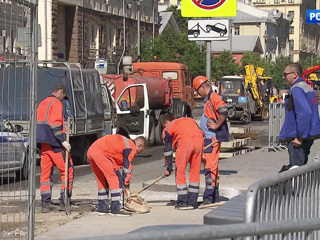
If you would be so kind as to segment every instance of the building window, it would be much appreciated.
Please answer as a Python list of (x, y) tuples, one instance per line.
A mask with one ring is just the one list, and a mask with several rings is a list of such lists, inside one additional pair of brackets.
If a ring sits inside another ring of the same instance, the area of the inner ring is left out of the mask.
[(290, 26), (289, 29), (289, 34), (293, 34), (294, 32), (294, 26)]
[(275, 5), (276, 4), (280, 3), (280, 0), (274, 0)]
[(288, 3), (294, 3), (296, 1), (292, 0), (288, 0)]
[(234, 35), (240, 35), (240, 27), (238, 26), (234, 28)]
[(293, 20), (294, 17), (294, 11), (288, 11), (288, 17), (292, 17)]
[(294, 50), (294, 40), (292, 39), (290, 40), (289, 41), (289, 49), (290, 51)]

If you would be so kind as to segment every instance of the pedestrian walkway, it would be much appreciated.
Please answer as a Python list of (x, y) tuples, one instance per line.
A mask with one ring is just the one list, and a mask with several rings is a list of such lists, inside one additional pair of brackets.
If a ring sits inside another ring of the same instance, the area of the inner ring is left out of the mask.
[[(123, 234), (147, 226), (175, 224), (203, 224), (203, 216), (213, 209), (200, 209), (185, 211), (174, 210), (173, 203), (169, 200), (175, 199), (174, 175), (163, 179), (143, 194), (150, 199), (151, 213), (136, 215), (126, 218), (106, 216), (99, 216), (95, 213), (91, 213), (78, 219), (52, 230), (37, 237), (36, 239), (74, 239), (82, 237), (90, 237), (117, 234)], [(269, 152), (257, 150), (244, 155), (240, 155), (233, 158), (220, 160), (220, 183), (221, 195), (225, 197), (232, 197), (241, 192), (246, 190), (250, 184), (260, 179), (277, 173), (283, 164), (288, 164), (288, 154), (286, 151), (280, 152)], [(318, 149), (320, 149), (320, 141), (316, 140), (311, 150), (310, 161), (312, 161)], [(201, 189), (205, 189), (203, 180), (201, 184)], [(151, 194), (157, 195), (159, 201), (155, 202), (157, 198)], [(153, 193), (152, 189), (157, 191)]]

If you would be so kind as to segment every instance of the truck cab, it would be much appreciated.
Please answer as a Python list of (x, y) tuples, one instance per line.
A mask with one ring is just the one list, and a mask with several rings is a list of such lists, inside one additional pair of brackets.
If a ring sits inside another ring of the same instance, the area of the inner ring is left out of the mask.
[(170, 62), (140, 62), (138, 63), (133, 63), (133, 71), (135, 74), (139, 74), (143, 76), (148, 76), (159, 77), (171, 80), (172, 81), (173, 95), (174, 106), (178, 107), (174, 109), (178, 109), (181, 111), (174, 113), (175, 117), (191, 116), (193, 108), (194, 102), (194, 91), (192, 86), (192, 82), (190, 77), (189, 72), (186, 66), (180, 63)]

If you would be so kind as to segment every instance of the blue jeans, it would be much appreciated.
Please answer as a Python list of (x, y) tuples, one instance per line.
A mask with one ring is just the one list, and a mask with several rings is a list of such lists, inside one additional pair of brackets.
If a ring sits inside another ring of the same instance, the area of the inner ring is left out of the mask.
[(299, 147), (295, 147), (292, 142), (289, 142), (288, 146), (289, 158), (290, 162), (290, 166), (294, 166), (295, 165), (300, 166), (305, 165), (308, 161), (308, 156), (310, 153), (310, 149), (314, 141), (312, 140), (304, 140), (301, 146)]

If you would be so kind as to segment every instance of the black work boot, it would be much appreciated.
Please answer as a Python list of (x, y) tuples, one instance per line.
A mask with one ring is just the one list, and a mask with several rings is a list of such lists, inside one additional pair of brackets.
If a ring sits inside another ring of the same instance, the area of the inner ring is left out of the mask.
[(41, 202), (42, 208), (42, 213), (47, 213), (51, 211), (51, 203), (49, 202)]

